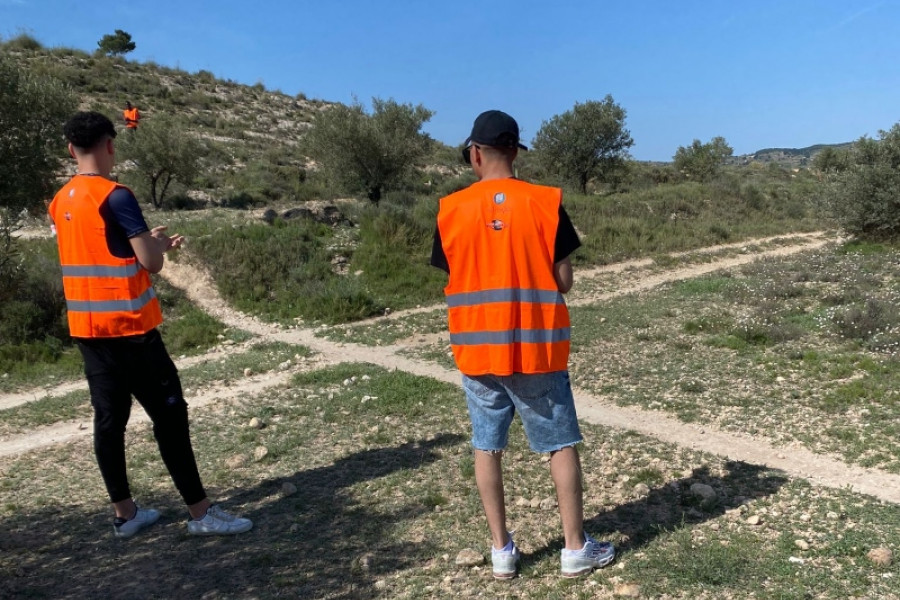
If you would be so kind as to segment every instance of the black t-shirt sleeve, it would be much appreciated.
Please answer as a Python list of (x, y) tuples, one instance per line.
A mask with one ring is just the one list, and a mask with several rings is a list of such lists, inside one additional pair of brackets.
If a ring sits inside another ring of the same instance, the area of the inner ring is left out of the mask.
[(100, 208), (100, 213), (106, 224), (106, 230), (107, 246), (113, 255), (122, 258), (132, 258), (134, 254), (129, 239), (149, 230), (134, 194), (127, 188), (117, 187), (107, 198)]
[(108, 197), (107, 202), (112, 213), (116, 221), (129, 239), (149, 230), (137, 200), (133, 193), (128, 188), (118, 187)]
[(554, 251), (554, 263), (560, 262), (572, 254), (575, 250), (581, 246), (581, 243), (573, 224), (561, 203), (559, 209), (559, 221), (556, 235)]
[(440, 235), (439, 228), (435, 227), (434, 237), (430, 263), (433, 266), (443, 270), (448, 273), (450, 272), (449, 268), (449, 264), (443, 249)]

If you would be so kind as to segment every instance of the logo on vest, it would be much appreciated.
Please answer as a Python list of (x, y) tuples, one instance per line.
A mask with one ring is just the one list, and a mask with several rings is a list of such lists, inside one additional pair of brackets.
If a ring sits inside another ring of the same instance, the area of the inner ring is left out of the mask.
[(69, 197), (74, 197), (75, 194), (75, 190), (70, 188)]
[(64, 217), (67, 221), (71, 221), (72, 217), (71, 213), (70, 212), (66, 212), (64, 213)]
[(505, 194), (501, 192), (494, 194), (493, 200), (495, 204), (502, 204), (505, 200)]
[(499, 219), (494, 219), (487, 225), (494, 230), (498, 231), (502, 230), (505, 226), (504, 222)]

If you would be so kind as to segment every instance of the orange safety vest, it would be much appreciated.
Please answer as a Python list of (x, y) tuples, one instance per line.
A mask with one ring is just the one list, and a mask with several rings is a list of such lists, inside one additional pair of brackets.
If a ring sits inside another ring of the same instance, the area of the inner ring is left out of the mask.
[(82, 338), (103, 338), (136, 335), (149, 332), (162, 322), (161, 310), (148, 273), (133, 256), (129, 258), (118, 258), (109, 251), (106, 239), (106, 223), (100, 213), (100, 208), (118, 184), (102, 177), (76, 175), (56, 194), (48, 209), (56, 230), (71, 337)]
[(450, 272), (446, 293), (451, 345), (458, 368), (467, 375), (555, 372), (567, 369), (570, 341), (570, 323), (568, 310), (554, 278), (554, 251), (561, 199), (561, 189), (534, 185), (513, 178), (478, 182), (441, 200), (438, 222), (439, 234)]
[(123, 110), (123, 115), (126, 122), (126, 128), (138, 128), (139, 115), (138, 110), (135, 106), (130, 109)]

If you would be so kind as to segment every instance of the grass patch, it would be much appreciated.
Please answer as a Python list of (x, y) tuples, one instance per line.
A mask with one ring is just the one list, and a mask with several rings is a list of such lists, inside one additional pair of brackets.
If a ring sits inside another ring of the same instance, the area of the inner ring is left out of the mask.
[[(200, 387), (214, 385), (226, 385), (244, 378), (246, 370), (255, 375), (277, 369), (286, 363), (291, 364), (296, 360), (310, 355), (310, 351), (305, 347), (276, 342), (255, 344), (241, 352), (219, 360), (210, 361), (180, 370), (179, 374), (185, 394), (189, 401), (193, 391)], [(41, 426), (78, 419), (88, 424), (92, 423), (92, 410), (87, 389), (71, 392), (62, 396), (48, 397), (0, 411), (0, 434), (6, 435), (19, 434)], [(135, 410), (139, 405), (135, 402)]]
[[(716, 274), (593, 305), (573, 307), (572, 382), (613, 401), (671, 412), (687, 422), (709, 422), (725, 429), (761, 435), (779, 443), (801, 442), (814, 451), (838, 453), (847, 460), (900, 473), (900, 452), (894, 424), (900, 419), (898, 396), (900, 357), (896, 346), (870, 342), (890, 334), (900, 286), (897, 251), (854, 252), (822, 250), (788, 258), (762, 260), (727, 274)], [(861, 306), (877, 307), (855, 313), (860, 318), (841, 321), (838, 317)], [(829, 427), (834, 418), (841, 418), (840, 427)], [(855, 435), (857, 442), (848, 445), (847, 438)]]
[[(618, 544), (620, 564), (573, 581), (558, 576), (562, 538), (554, 505), (540, 503), (554, 494), (547, 465), (528, 449), (520, 426), (515, 423), (504, 460), (509, 519), (523, 553), (520, 577), (512, 582), (495, 582), (487, 566), (464, 569), (453, 564), (456, 553), (469, 547), (487, 556), (490, 540), (475, 487), (464, 397), (457, 386), (365, 365), (347, 364), (295, 376), (289, 384), (231, 405), (192, 410), (192, 432), (200, 469), (209, 493), (227, 507), (254, 520), (254, 530), (239, 537), (202, 540), (185, 535), (184, 510), (160, 460), (147, 424), (129, 428), (129, 462), (134, 492), (142, 503), (162, 509), (162, 521), (124, 545), (109, 534), (110, 513), (87, 440), (0, 461), (0, 515), (5, 525), (0, 562), (0, 590), (6, 596), (53, 597), (129, 593), (153, 597), (177, 597), (189, 584), (192, 596), (229, 597), (251, 591), (255, 597), (359, 598), (364, 597), (418, 598), (429, 597), (589, 598), (612, 594), (621, 583), (639, 584), (643, 597), (701, 598), (794, 597), (804, 589), (827, 595), (890, 597), (900, 566), (873, 568), (863, 557), (872, 547), (900, 545), (897, 509), (843, 491), (815, 489), (761, 467), (678, 448), (632, 433), (583, 423), (586, 530)], [(696, 482), (714, 488), (720, 501), (705, 509), (696, 505), (688, 490)], [(140, 566), (159, 574), (131, 589), (120, 572)], [(645, 483), (650, 490), (639, 495), (626, 483)], [(805, 552), (793, 545), (799, 537), (810, 543)], [(748, 525), (749, 515), (760, 515), (762, 526)], [(801, 567), (787, 561), (792, 555), (804, 558)], [(256, 416), (263, 427), (246, 426)], [(76, 551), (89, 541), (91, 553)]]

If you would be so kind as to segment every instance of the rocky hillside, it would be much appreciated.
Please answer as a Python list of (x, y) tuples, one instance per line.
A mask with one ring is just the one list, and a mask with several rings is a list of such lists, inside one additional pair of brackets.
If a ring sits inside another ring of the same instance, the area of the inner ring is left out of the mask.
[(310, 100), (301, 94), (292, 97), (277, 91), (268, 90), (261, 84), (247, 86), (228, 80), (218, 79), (208, 71), (188, 72), (155, 64), (132, 62), (120, 57), (97, 56), (69, 48), (19, 48), (9, 42), (2, 47), (5, 53), (39, 73), (53, 77), (70, 85), (80, 97), (82, 108), (97, 110), (118, 118), (126, 100), (138, 106), (145, 120), (162, 114), (175, 115), (200, 135), (237, 147), (262, 145), (266, 143), (293, 144), (309, 124), (316, 112), (329, 104), (323, 101)]

